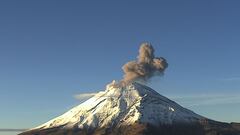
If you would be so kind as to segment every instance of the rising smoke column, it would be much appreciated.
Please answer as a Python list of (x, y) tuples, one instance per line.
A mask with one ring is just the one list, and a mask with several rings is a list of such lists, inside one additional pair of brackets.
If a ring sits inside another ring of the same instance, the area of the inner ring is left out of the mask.
[(125, 74), (123, 79), (121, 82), (122, 84), (126, 84), (130, 83), (134, 81), (146, 81), (150, 78), (156, 75), (162, 75), (165, 69), (167, 68), (168, 64), (166, 60), (162, 57), (155, 57), (154, 54), (154, 49), (150, 43), (142, 43), (139, 50), (139, 54), (136, 61), (131, 61), (126, 63), (122, 68)]

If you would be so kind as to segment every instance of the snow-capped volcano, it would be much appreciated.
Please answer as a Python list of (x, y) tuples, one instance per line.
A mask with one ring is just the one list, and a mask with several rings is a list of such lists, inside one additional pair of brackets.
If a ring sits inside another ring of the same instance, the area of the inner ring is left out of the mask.
[(166, 59), (162, 57), (155, 57), (153, 46), (149, 43), (142, 43), (139, 49), (139, 54), (136, 60), (127, 62), (122, 68), (124, 73), (123, 79), (118, 84), (114, 81), (106, 86), (106, 90), (100, 92), (83, 103), (73, 108), (64, 114), (46, 123), (21, 134), (22, 135), (160, 135), (158, 134), (165, 135), (240, 135), (240, 131), (236, 129), (239, 125), (234, 125), (214, 121), (201, 116), (181, 106), (167, 98), (159, 94), (152, 89), (144, 85), (134, 82), (137, 80), (147, 80), (155, 75), (162, 75), (168, 66)]
[(124, 125), (130, 125), (137, 122), (144, 123), (150, 123), (155, 125), (160, 123), (165, 124), (188, 122), (186, 123), (199, 121), (202, 117), (198, 115), (193, 112), (182, 107), (176, 103), (161, 95), (152, 89), (146, 86), (142, 85), (138, 83), (131, 83), (124, 87), (117, 87), (114, 80), (111, 84), (107, 85), (106, 90), (100, 92), (93, 97), (81, 104), (71, 109), (71, 110), (60, 116), (36, 128), (44, 129), (42, 128), (51, 128), (61, 126), (64, 128), (72, 128), (76, 126), (80, 128), (97, 127), (102, 127), (115, 125), (119, 126)]
[(23, 133), (20, 135), (64, 135), (68, 134), (73, 135), (142, 135), (194, 135), (218, 135), (214, 133), (219, 133), (222, 135), (240, 135), (239, 127), (239, 125), (232, 125), (227, 123), (223, 123), (210, 120), (191, 111), (181, 106), (167, 98), (159, 94), (152, 89), (144, 85), (134, 82), (122, 87), (113, 81), (112, 83), (107, 85), (105, 90), (98, 93), (94, 96), (83, 103), (77, 106), (60, 116), (44, 124)]

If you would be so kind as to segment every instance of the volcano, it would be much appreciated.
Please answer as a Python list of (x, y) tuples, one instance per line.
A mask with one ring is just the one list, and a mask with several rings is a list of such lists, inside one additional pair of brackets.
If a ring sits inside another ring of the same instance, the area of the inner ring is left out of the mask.
[(20, 134), (21, 135), (240, 135), (240, 124), (236, 123), (228, 123), (218, 122), (199, 115), (181, 106), (175, 102), (161, 95), (151, 88), (136, 82), (130, 83), (125, 86), (118, 86), (116, 82), (114, 81), (107, 85), (105, 90), (100, 92), (91, 98), (60, 116), (51, 120), (48, 122), (35, 128), (29, 130)]

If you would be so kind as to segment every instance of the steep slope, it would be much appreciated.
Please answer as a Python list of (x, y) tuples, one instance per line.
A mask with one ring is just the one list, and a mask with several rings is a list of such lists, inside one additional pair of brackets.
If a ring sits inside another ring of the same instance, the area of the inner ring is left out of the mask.
[(174, 130), (181, 132), (187, 133), (189, 132), (184, 132), (190, 129), (188, 128), (195, 129), (196, 133), (190, 132), (190, 134), (204, 134), (204, 126), (211, 130), (212, 123), (209, 125), (210, 120), (207, 119), (189, 110), (182, 107), (176, 103), (161, 95), (149, 87), (136, 83), (132, 83), (124, 87), (118, 87), (114, 81), (111, 84), (107, 85), (106, 90), (100, 92), (93, 97), (62, 115), (46, 123), (27, 132), (22, 135), (33, 134), (81, 134), (150, 134), (154, 134), (154, 132), (159, 133), (159, 129), (166, 132), (165, 129)]

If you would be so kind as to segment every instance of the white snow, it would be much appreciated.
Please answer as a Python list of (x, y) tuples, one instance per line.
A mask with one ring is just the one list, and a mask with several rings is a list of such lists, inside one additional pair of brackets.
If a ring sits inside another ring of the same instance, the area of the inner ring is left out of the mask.
[(74, 126), (78, 126), (79, 128), (98, 127), (110, 126), (114, 125), (119, 126), (124, 125), (128, 125), (132, 124), (136, 122), (156, 124), (162, 123), (163, 124), (170, 124), (174, 122), (192, 122), (197, 121), (203, 117), (198, 115), (193, 112), (182, 107), (176, 103), (159, 94), (155, 91), (148, 87), (137, 83), (133, 83), (126, 86), (126, 88), (116, 87), (116, 83), (114, 80), (112, 83), (106, 86), (106, 90), (100, 92), (93, 97), (89, 99), (83, 103), (73, 108), (67, 112), (60, 116), (46, 123), (33, 129), (53, 128), (54, 127), (63, 126), (63, 128), (71, 128)]

